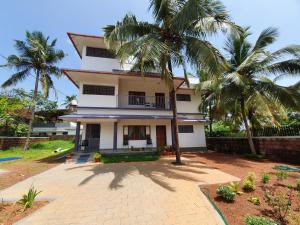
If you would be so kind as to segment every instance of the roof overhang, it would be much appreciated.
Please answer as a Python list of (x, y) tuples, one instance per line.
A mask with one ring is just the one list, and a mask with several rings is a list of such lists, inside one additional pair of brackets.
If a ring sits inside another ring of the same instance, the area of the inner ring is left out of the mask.
[[(149, 73), (145, 73), (143, 77), (141, 74), (142, 73), (123, 71), (111, 71), (113, 72), (97, 71), (86, 70), (76, 69), (63, 69), (64, 74), (65, 74), (76, 87), (79, 87), (80, 80), (91, 77), (92, 76), (112, 77), (113, 76), (117, 78), (132, 79), (138, 80), (137, 79), (148, 81), (146, 80), (161, 79), (160, 75), (159, 74)], [(181, 77), (174, 77), (174, 83), (176, 88), (178, 88), (185, 82), (185, 78)]]
[[(127, 119), (125, 120), (131, 119), (138, 120), (145, 119), (149, 119), (158, 120), (156, 119), (163, 120), (169, 120), (173, 118), (172, 116), (162, 115), (113, 115), (93, 114), (70, 114), (68, 115), (60, 116), (59, 118), (64, 120), (66, 121), (70, 121), (75, 122), (87, 119), (99, 119), (118, 120)], [(207, 120), (205, 119), (192, 119), (187, 117), (179, 116), (177, 117), (178, 121), (187, 122), (207, 122)]]
[(82, 57), (82, 53), (83, 47), (87, 45), (91, 47), (107, 48), (104, 42), (104, 38), (103, 36), (89, 35), (68, 32), (67, 34), (69, 38), (77, 52), (81, 59)]

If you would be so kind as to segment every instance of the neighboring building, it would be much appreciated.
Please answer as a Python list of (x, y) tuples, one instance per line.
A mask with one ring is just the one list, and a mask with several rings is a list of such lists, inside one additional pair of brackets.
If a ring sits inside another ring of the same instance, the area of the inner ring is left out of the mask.
[[(126, 149), (153, 149), (159, 146), (172, 145), (172, 131), (171, 127), (172, 113), (169, 97), (169, 90), (164, 81), (160, 79), (160, 75), (156, 73), (147, 73), (142, 78), (140, 73), (129, 72), (132, 64), (121, 65), (117, 59), (106, 48), (103, 37), (70, 33), (67, 33), (81, 59), (81, 69), (65, 69), (64, 73), (79, 89), (77, 112), (73, 114), (66, 115), (59, 117), (65, 121), (76, 122), (78, 126), (77, 135), (77, 141), (75, 141), (75, 149), (79, 150), (84, 148), (88, 151), (92, 151), (100, 149), (100, 151)], [(193, 89), (189, 88), (184, 85), (185, 79), (181, 77), (174, 77), (174, 84), (176, 88), (178, 116), (179, 142), (182, 150), (202, 150), (206, 149), (206, 145), (204, 127), (205, 120), (202, 113), (199, 113), (198, 107), (200, 102), (200, 96), (194, 95)], [(84, 125), (81, 135), (79, 135), (79, 129), (80, 125)]]
[(59, 123), (39, 123), (33, 124), (32, 136), (38, 136), (42, 137), (49, 136), (62, 135), (69, 136), (75, 136), (76, 132), (76, 123), (72, 122), (61, 122)]

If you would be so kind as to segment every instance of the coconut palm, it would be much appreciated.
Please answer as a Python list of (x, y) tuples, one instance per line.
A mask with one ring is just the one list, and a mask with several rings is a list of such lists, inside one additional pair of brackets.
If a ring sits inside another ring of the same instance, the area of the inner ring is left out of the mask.
[(116, 23), (116, 25), (109, 25), (104, 28), (106, 42), (109, 48), (113, 50), (122, 63), (130, 60), (134, 63), (133, 70), (140, 71), (143, 77), (145, 71), (159, 71), (162, 79), (166, 81), (170, 91), (170, 97), (173, 114), (173, 147), (176, 152), (176, 163), (181, 164), (178, 135), (177, 118), (177, 111), (175, 101), (175, 89), (173, 81), (173, 67), (182, 67), (186, 77), (186, 64), (188, 63), (195, 67), (201, 66), (211, 72), (216, 72), (220, 64), (224, 66), (223, 58), (216, 48), (211, 43), (207, 41), (207, 37), (215, 33), (221, 29), (226, 30), (238, 27), (229, 21), (229, 17), (222, 3), (217, 0), (151, 0), (149, 9), (153, 12), (154, 23), (138, 21), (134, 15), (126, 15), (122, 21)]
[(69, 96), (65, 96), (65, 100), (62, 105), (66, 106), (66, 108), (70, 108), (72, 104), (72, 101), (76, 100), (76, 95), (71, 95)]
[(30, 136), (32, 129), (32, 125), (34, 118), (39, 82), (41, 83), (42, 89), (45, 97), (48, 97), (49, 89), (54, 89), (54, 84), (51, 76), (60, 77), (62, 71), (56, 66), (58, 62), (64, 58), (64, 52), (60, 50), (55, 50), (56, 39), (50, 42), (49, 37), (45, 37), (41, 32), (26, 32), (26, 41), (18, 40), (15, 41), (15, 47), (19, 55), (10, 55), (7, 59), (7, 63), (3, 65), (16, 71), (7, 81), (5, 81), (2, 85), (3, 88), (9, 87), (15, 85), (30, 76), (35, 76), (35, 83), (33, 96), (31, 110), (31, 114), (26, 142), (24, 148), (24, 150), (28, 149), (29, 145)]
[(206, 97), (208, 99), (216, 99), (215, 110), (224, 114), (231, 112), (236, 120), (242, 122), (244, 126), (252, 153), (256, 153), (249, 124), (249, 121), (261, 123), (260, 118), (264, 119), (269, 118), (274, 124), (279, 115), (291, 109), (296, 110), (300, 110), (300, 94), (298, 85), (287, 87), (277, 85), (274, 81), (270, 79), (271, 74), (277, 79), (286, 76), (299, 75), (300, 71), (300, 45), (290, 45), (273, 52), (268, 51), (267, 48), (270, 44), (274, 43), (278, 35), (278, 31), (273, 28), (264, 29), (254, 44), (252, 44), (247, 40), (250, 34), (249, 28), (245, 28), (238, 34), (233, 32), (228, 38), (224, 48), (229, 57), (227, 61), (227, 65), (222, 67), (228, 69), (220, 73), (212, 75), (209, 80), (198, 85), (197, 90), (203, 93), (207, 93), (209, 89), (211, 94)]

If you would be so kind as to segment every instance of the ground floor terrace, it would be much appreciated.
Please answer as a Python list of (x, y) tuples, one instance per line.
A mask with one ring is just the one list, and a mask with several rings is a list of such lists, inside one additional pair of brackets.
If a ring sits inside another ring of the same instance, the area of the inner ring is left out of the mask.
[[(97, 118), (94, 114), (92, 118), (87, 118), (87, 114), (80, 118), (77, 113), (76, 117), (77, 129), (75, 140), (75, 151), (91, 152), (100, 150), (100, 152), (121, 153), (145, 151), (156, 151), (159, 147), (172, 146), (174, 142), (174, 127), (171, 119), (163, 117), (127, 116), (123, 116), (116, 118), (116, 116), (102, 117)], [(182, 151), (201, 151), (206, 150), (206, 144), (204, 128), (204, 120), (186, 119), (178, 119), (178, 135), (180, 147)], [(80, 131), (81, 126), (84, 128)]]

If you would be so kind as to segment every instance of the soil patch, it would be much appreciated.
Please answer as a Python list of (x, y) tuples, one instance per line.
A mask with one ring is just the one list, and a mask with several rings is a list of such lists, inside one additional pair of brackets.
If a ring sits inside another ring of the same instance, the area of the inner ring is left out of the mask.
[(37, 201), (33, 203), (32, 207), (24, 211), (22, 205), (15, 203), (0, 203), (0, 225), (11, 225), (29, 215), (49, 203), (46, 201)]

